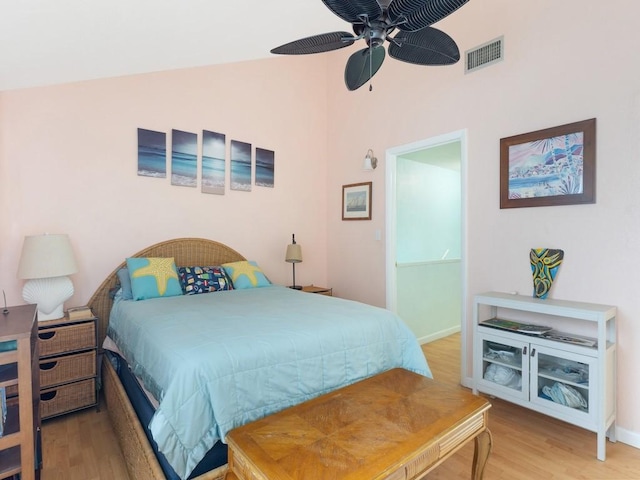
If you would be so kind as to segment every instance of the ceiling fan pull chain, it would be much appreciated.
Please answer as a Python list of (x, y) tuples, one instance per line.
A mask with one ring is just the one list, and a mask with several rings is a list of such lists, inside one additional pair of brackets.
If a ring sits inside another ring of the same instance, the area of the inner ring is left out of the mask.
[(369, 44), (369, 71), (370, 75), (369, 82), (370, 82), (369, 87), (369, 92), (371, 92), (373, 88), (372, 85), (372, 75), (373, 77), (372, 68), (372, 57), (373, 53), (371, 44)]

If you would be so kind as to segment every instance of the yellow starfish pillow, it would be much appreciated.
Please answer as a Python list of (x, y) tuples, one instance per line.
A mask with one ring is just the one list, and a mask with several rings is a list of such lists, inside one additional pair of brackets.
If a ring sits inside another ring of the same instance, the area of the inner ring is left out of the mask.
[(182, 295), (182, 290), (174, 260), (173, 258), (139, 258), (133, 257), (126, 259), (127, 266), (129, 271), (133, 300), (142, 300), (152, 298)]
[(234, 289), (244, 289), (258, 287), (263, 287), (271, 284), (255, 261), (239, 261), (237, 262), (227, 263), (222, 265), (225, 271), (231, 279), (233, 284)]

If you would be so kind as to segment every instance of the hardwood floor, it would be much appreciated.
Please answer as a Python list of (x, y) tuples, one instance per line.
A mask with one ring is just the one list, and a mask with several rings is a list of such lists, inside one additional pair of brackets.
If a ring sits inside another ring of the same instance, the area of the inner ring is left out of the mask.
[(110, 423), (107, 410), (102, 409), (98, 412), (93, 408), (42, 422), (43, 466), (41, 473), (41, 480), (129, 480), (123, 457)]
[[(624, 444), (607, 442), (606, 450), (607, 458), (605, 462), (596, 460), (596, 434), (498, 399), (489, 398), (492, 404), (489, 414), (489, 425), (493, 438), (493, 446), (484, 475), (485, 480), (593, 479), (598, 480), (640, 480), (640, 450)], [(459, 384), (460, 358), (459, 352), (460, 336), (457, 334), (422, 346), (436, 380)], [(428, 480), (469, 479), (474, 446), (470, 444), (461, 449), (457, 454), (428, 475)]]
[[(621, 443), (607, 442), (607, 461), (601, 462), (596, 459), (596, 434), (497, 399), (490, 399), (493, 406), (489, 412), (490, 426), (493, 437), (493, 448), (485, 472), (484, 480), (536, 480), (543, 479), (640, 480), (640, 450)], [(41, 480), (129, 480), (122, 455), (115, 441), (106, 410), (96, 413), (95, 408), (44, 422), (42, 426), (44, 467)], [(435, 377), (439, 381), (458, 384), (460, 368), (459, 335), (454, 335), (422, 346)], [(427, 476), (428, 480), (470, 479), (473, 454), (473, 443), (464, 447), (451, 458)]]

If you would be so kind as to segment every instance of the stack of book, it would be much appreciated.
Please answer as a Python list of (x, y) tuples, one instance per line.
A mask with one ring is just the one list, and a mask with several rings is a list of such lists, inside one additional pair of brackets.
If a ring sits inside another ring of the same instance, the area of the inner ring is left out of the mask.
[(71, 320), (76, 320), (91, 319), (95, 317), (91, 309), (87, 306), (81, 306), (79, 307), (75, 307), (67, 309), (67, 317)]
[(597, 347), (597, 341), (592, 338), (578, 336), (560, 332), (557, 331), (548, 326), (540, 325), (527, 324), (510, 320), (496, 318), (493, 318), (480, 322), (481, 325), (499, 329), (511, 331), (528, 335), (537, 336), (551, 340), (582, 346), (593, 347)]
[(494, 318), (481, 322), (481, 325), (489, 326), (489, 327), (512, 331), (532, 335), (541, 335), (549, 332), (553, 329), (547, 326), (522, 323), (498, 318)]

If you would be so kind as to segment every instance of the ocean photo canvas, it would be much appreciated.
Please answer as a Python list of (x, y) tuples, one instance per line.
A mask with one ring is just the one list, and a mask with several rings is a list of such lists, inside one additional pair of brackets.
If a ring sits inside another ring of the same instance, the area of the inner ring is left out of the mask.
[(231, 160), (230, 173), (230, 190), (251, 191), (251, 144), (234, 140), (231, 140), (230, 145), (230, 156)]
[(203, 193), (224, 195), (225, 191), (226, 160), (225, 149), (226, 136), (220, 133), (203, 130), (202, 145), (202, 162), (201, 166), (202, 180), (201, 191)]
[(172, 145), (171, 168), (171, 184), (178, 186), (196, 187), (197, 183), (197, 134), (176, 130), (172, 130)]
[(256, 147), (256, 161), (255, 186), (274, 187), (274, 161), (275, 155), (274, 151)]
[(166, 178), (166, 133), (139, 128), (137, 129), (138, 145), (138, 175), (159, 178)]

